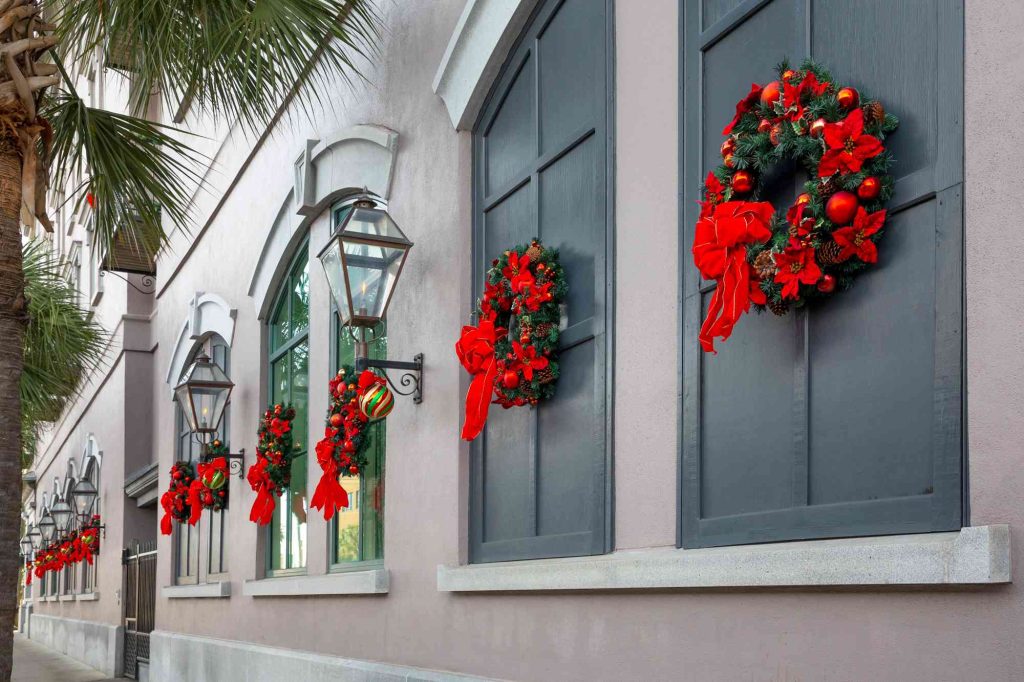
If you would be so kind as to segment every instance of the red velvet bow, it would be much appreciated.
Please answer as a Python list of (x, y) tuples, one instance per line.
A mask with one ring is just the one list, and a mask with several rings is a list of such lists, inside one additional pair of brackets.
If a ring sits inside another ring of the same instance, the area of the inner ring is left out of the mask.
[[(331, 520), (336, 510), (339, 511), (349, 505), (349, 500), (347, 492), (340, 484), (338, 480), (339, 474), (338, 466), (332, 453), (320, 461), (323, 473), (310, 501), (311, 507), (323, 511), (325, 520)], [(318, 446), (318, 460), (322, 457)]]
[(171, 513), (174, 506), (174, 500), (175, 494), (171, 489), (164, 492), (161, 498), (161, 506), (164, 512), (160, 522), (160, 529), (162, 534), (169, 535), (172, 533), (172, 518)]
[(253, 489), (257, 491), (257, 496), (252, 506), (250, 514), (250, 520), (259, 525), (266, 525), (271, 522), (276, 504), (275, 496), (272, 491), (273, 483), (265, 471), (265, 461), (258, 454), (257, 463), (251, 466), (247, 475), (247, 479)]
[(718, 205), (708, 214), (697, 221), (693, 250), (695, 264), (703, 277), (718, 282), (699, 336), (699, 341), (704, 351), (715, 353), (713, 339), (717, 336), (724, 340), (728, 338), (736, 322), (742, 314), (748, 311), (751, 302), (764, 304), (767, 298), (757, 285), (758, 281), (751, 273), (752, 268), (746, 261), (746, 244), (764, 242), (771, 238), (769, 222), (773, 213), (772, 205), (767, 202), (730, 201)]
[(486, 422), (497, 373), (497, 364), (494, 350), (497, 339), (506, 333), (504, 329), (495, 328), (494, 321), (489, 319), (483, 319), (477, 327), (464, 326), (459, 340), (454, 346), (460, 362), (473, 377), (467, 396), (465, 409), (466, 417), (462, 435), (463, 440), (471, 441), (481, 432)]

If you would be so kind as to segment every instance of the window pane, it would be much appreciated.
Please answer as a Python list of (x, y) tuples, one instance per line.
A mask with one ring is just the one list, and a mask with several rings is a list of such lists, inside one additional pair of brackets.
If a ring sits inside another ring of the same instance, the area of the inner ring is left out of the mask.
[[(372, 424), (368, 433), (367, 466), (358, 477), (340, 477), (341, 484), (349, 494), (349, 506), (335, 516), (335, 535), (334, 562), (339, 563), (378, 560), (383, 558), (383, 532), (384, 468), (386, 437), (385, 421)], [(336, 359), (338, 365), (354, 365), (354, 344), (347, 330), (338, 328), (337, 336), (338, 342)], [(378, 330), (378, 340), (369, 344), (369, 356), (374, 359), (387, 359), (385, 328)]]
[(304, 266), (293, 278), (290, 292), (292, 309), (291, 313), (292, 327), (292, 334), (296, 334), (302, 330), (308, 328), (309, 318), (309, 285), (308, 266)]
[(273, 364), (272, 368), (271, 403), (287, 403), (290, 399), (290, 384), (288, 376), (288, 356), (286, 355)]
[(277, 309), (272, 317), (270, 338), (271, 351), (276, 350), (283, 346), (292, 335), (288, 307), (288, 298), (282, 297)]

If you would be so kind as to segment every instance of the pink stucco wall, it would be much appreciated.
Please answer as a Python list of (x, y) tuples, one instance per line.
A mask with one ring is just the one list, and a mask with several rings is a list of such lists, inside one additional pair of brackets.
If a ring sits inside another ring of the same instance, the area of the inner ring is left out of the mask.
[[(426, 353), (428, 389), (423, 405), (402, 402), (389, 421), (385, 557), (392, 587), (386, 596), (252, 599), (241, 595), (243, 580), (259, 577), (258, 530), (246, 519), (252, 495), (245, 483), (233, 480), (229, 556), (233, 597), (223, 600), (158, 600), (157, 629), (511, 679), (612, 680), (863, 680), (1012, 680), (1024, 678), (1024, 594), (1017, 585), (971, 590), (778, 590), (486, 595), (454, 595), (436, 591), (436, 566), (465, 559), (466, 457), (458, 438), (463, 383), (450, 346), (469, 310), (470, 134), (455, 132), (430, 84), (464, 3), (458, 0), (428, 3), (384, 3), (388, 28), (381, 64), (366, 84), (357, 84), (312, 122), (299, 116), (266, 141), (188, 260), (161, 291), (154, 321), (154, 443), (164, 489), (173, 455), (173, 410), (163, 376), (189, 300), (197, 290), (218, 293), (238, 309), (232, 355), (234, 390), (231, 441), (250, 449), (264, 396), (259, 322), (246, 290), (266, 234), (291, 183), (291, 164), (306, 138), (359, 122), (387, 126), (401, 135), (390, 210), (416, 243), (392, 309), (390, 347), (394, 358)], [(617, 288), (615, 533), (617, 549), (675, 545), (678, 386), (675, 366), (678, 317), (677, 0), (620, 0), (616, 5), (616, 141), (617, 231)], [(1010, 523), (1019, 562), (1024, 522), (1020, 444), (1024, 439), (1024, 359), (1021, 248), (1016, 206), (1017, 152), (1024, 143), (1024, 58), (1016, 48), (1024, 23), (1024, 5), (996, 0), (970, 0), (966, 15), (966, 218), (970, 487), (973, 524)], [(326, 405), (329, 319), (325, 313), (311, 318), (311, 432), (316, 432)], [(309, 574), (326, 572), (328, 526), (310, 514)], [(226, 169), (238, 167), (252, 143), (233, 135), (217, 155)], [(161, 539), (158, 585), (171, 585), (171, 541)], [(312, 297), (326, 310), (326, 288), (315, 261), (311, 262)], [(312, 225), (312, 255), (328, 235), (325, 216)], [(309, 485), (312, 491), (319, 473), (313, 465)], [(176, 267), (180, 252), (160, 267)], [(644, 343), (631, 342), (643, 326)]]

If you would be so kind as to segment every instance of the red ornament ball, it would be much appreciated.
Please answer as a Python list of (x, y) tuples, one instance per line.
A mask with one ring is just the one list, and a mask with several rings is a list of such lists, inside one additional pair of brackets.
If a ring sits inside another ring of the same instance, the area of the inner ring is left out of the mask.
[(740, 170), (733, 173), (731, 184), (734, 191), (741, 193), (749, 192), (753, 187), (753, 179), (750, 173), (744, 170)]
[(725, 155), (723, 162), (725, 166), (729, 168), (733, 168), (735, 164), (734, 157), (732, 153)]
[(179, 480), (181, 479), (183, 474), (180, 470), (177, 470), (173, 472), (172, 476), (174, 480)]
[(788, 69), (783, 72), (782, 77), (784, 81), (789, 82), (796, 76), (796, 72), (791, 69)]
[(735, 138), (729, 136), (722, 144), (720, 150), (723, 157), (727, 157), (732, 154), (735, 149), (736, 143)]
[(347, 451), (353, 451), (355, 448), (353, 441), (347, 438), (343, 443), (343, 449)]
[(832, 222), (837, 225), (846, 225), (850, 223), (854, 217), (859, 204), (856, 196), (850, 192), (846, 191), (840, 191), (833, 195), (828, 201), (825, 208), (826, 217)]
[(849, 111), (857, 107), (859, 103), (859, 94), (856, 89), (849, 87), (844, 87), (837, 92), (837, 102), (842, 108)]
[(836, 282), (835, 277), (826, 273), (816, 285), (818, 290), (823, 293), (832, 293), (836, 287)]
[(761, 119), (758, 125), (757, 131), (762, 134), (770, 131), (772, 127), (772, 123), (767, 119)]
[(826, 123), (825, 118), (819, 118), (811, 123), (809, 132), (812, 137), (817, 138), (823, 134)]
[(358, 466), (353, 464), (349, 468), (349, 472), (354, 475), (359, 473), (359, 470)]
[(223, 497), (225, 496), (225, 492), (222, 490), (217, 492), (219, 497)]
[(772, 81), (763, 88), (760, 97), (760, 102), (763, 106), (771, 108), (779, 99), (782, 93), (782, 88), (779, 81)]
[(336, 413), (331, 415), (330, 420), (331, 426), (337, 428), (341, 426), (343, 422), (343, 417), (339, 414)]
[(810, 194), (806, 193), (801, 193), (797, 198), (795, 204), (798, 206), (810, 203), (811, 199)]
[(875, 199), (879, 196), (881, 189), (881, 182), (875, 177), (869, 176), (861, 183), (857, 190), (858, 197), (864, 200), (871, 200)]
[(519, 385), (520, 381), (518, 373), (509, 369), (504, 374), (502, 378), (502, 385), (508, 389), (514, 389)]

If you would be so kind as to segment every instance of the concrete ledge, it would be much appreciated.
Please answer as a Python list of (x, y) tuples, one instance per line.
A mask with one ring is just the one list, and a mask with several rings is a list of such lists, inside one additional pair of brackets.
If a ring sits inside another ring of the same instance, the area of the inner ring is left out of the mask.
[(541, 591), (546, 590), (607, 590), (685, 588), (828, 586), (944, 586), (1002, 584), (1011, 582), (1010, 535), (1007, 524), (964, 528), (958, 532), (780, 543), (701, 549), (655, 549), (622, 551), (602, 556), (438, 567), (437, 590), (445, 592)]
[(291, 680), (296, 682), (338, 680), (350, 682), (478, 682), (485, 678), (420, 668), (365, 661), (290, 649), (157, 630), (151, 633), (149, 679), (161, 682), (194, 682), (202, 680), (221, 682), (254, 682), (266, 680)]
[(76, 594), (64, 594), (66, 595), (61, 595), (57, 598), (61, 602), (70, 602), (76, 600)]
[(100, 671), (108, 677), (119, 677), (123, 667), (123, 630), (121, 626), (92, 621), (65, 618), (35, 613), (31, 613), (29, 631), (31, 640), (88, 665)]
[(98, 601), (100, 596), (98, 592), (91, 592), (77, 595), (77, 601)]
[(230, 597), (231, 591), (231, 583), (227, 581), (221, 581), (189, 585), (166, 586), (161, 589), (161, 596), (166, 599), (205, 598), (223, 598)]
[(294, 596), (343, 595), (376, 594), (386, 594), (389, 589), (389, 574), (387, 569), (375, 569), (364, 571), (356, 571), (323, 575), (271, 578), (256, 580), (248, 580), (243, 583), (243, 595), (255, 597)]

